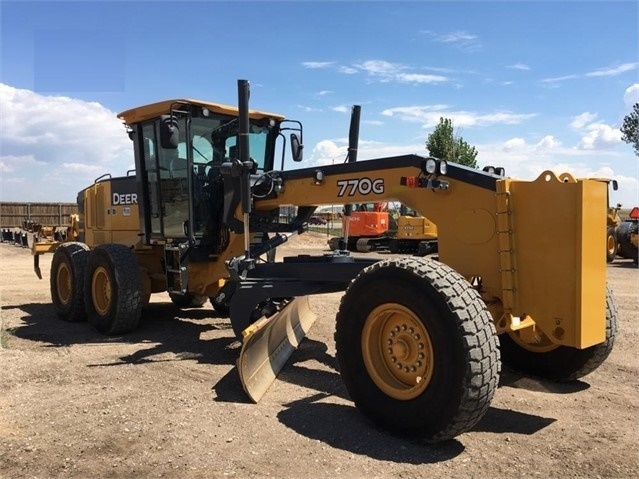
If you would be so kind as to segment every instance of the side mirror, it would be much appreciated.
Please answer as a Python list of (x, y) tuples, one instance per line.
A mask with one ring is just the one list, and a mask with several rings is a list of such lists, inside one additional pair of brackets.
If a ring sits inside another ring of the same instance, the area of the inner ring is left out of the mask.
[(291, 145), (291, 149), (293, 161), (298, 162), (302, 161), (303, 157), (303, 150), (304, 146), (301, 143), (299, 137), (295, 133), (291, 133), (290, 138)]
[(615, 191), (619, 190), (618, 189), (618, 184), (617, 180), (612, 180), (612, 189)]
[(167, 149), (177, 149), (179, 141), (179, 131), (177, 119), (171, 115), (162, 115), (160, 118), (160, 143), (162, 148)]

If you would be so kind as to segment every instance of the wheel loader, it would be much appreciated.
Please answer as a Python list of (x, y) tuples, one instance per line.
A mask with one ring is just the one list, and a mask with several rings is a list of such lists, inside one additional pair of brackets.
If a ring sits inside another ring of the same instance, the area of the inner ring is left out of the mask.
[(639, 207), (633, 207), (629, 213), (628, 218), (621, 221), (616, 231), (618, 247), (618, 255), (623, 258), (628, 259), (632, 259), (635, 265), (638, 265), (639, 255)]
[(427, 218), (420, 215), (415, 211), (401, 204), (400, 209), (400, 215), (397, 219), (397, 233), (389, 242), (389, 249), (391, 253), (395, 253), (410, 254), (419, 256), (423, 256), (437, 252), (437, 226)]
[[(356, 407), (372, 422), (392, 432), (436, 442), (446, 440), (470, 430), (486, 414), (498, 384), (502, 364), (548, 379), (570, 382), (600, 367), (612, 349), (618, 324), (616, 302), (606, 283), (606, 263), (600, 248), (605, 239), (606, 184), (544, 170), (535, 181), (516, 180), (429, 157), (406, 155), (357, 161), (360, 107), (353, 106), (349, 137), (349, 157), (345, 164), (289, 169), (285, 160), (302, 161), (302, 125), (275, 114), (249, 109), (249, 82), (238, 80), (238, 107), (188, 99), (168, 100), (128, 110), (119, 115), (127, 127), (135, 155), (135, 175), (100, 179), (79, 193), (79, 235), (76, 241), (34, 245), (35, 267), (39, 253), (54, 251), (50, 276), (52, 300), (57, 314), (66, 321), (86, 320), (105, 334), (121, 334), (134, 329), (151, 294), (164, 291), (188, 301), (214, 297), (227, 311), (235, 335), (243, 341), (237, 364), (242, 387), (256, 403), (316, 320), (307, 300), (313, 294), (344, 292), (336, 317), (335, 342), (340, 374)], [(296, 234), (303, 234), (314, 211), (321, 205), (370, 203), (396, 200), (431, 218), (438, 227), (438, 258), (403, 257), (379, 261), (338, 251), (266, 261), (266, 255)], [(279, 211), (282, 205), (297, 205), (296, 215), (283, 221)]]

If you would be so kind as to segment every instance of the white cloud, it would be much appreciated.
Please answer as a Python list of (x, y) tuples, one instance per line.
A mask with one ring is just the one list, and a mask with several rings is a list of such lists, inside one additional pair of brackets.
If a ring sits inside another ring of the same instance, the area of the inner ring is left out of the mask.
[(333, 91), (329, 90), (323, 90), (316, 93), (316, 96), (320, 97), (328, 95), (333, 93)]
[(585, 112), (574, 117), (569, 125), (583, 136), (577, 146), (578, 149), (587, 150), (603, 150), (608, 149), (617, 145), (621, 142), (621, 133), (618, 128), (614, 128), (602, 122), (593, 122), (597, 117), (596, 113)]
[(342, 66), (338, 67), (338, 72), (345, 74), (355, 74), (359, 72), (357, 69), (349, 66)]
[(411, 73), (401, 73), (396, 75), (396, 79), (401, 82), (406, 83), (437, 83), (444, 82), (448, 80), (446, 77), (439, 75), (434, 75)]
[(624, 104), (628, 107), (632, 107), (635, 103), (639, 103), (639, 83), (635, 83), (626, 89), (624, 95)]
[(39, 167), (46, 165), (46, 162), (38, 161), (31, 155), (20, 156), (6, 155), (2, 155), (0, 158), (0, 173), (10, 173), (16, 171), (23, 171)]
[(545, 83), (555, 83), (564, 81), (572, 79), (578, 78), (578, 75), (572, 74), (571, 75), (567, 75), (558, 77), (548, 78), (547, 78), (540, 80)]
[(376, 120), (365, 120), (361, 122), (364, 124), (375, 126), (380, 126), (384, 124), (382, 121)]
[[(350, 75), (360, 73), (366, 74), (371, 80), (383, 83), (395, 82), (419, 84), (430, 84), (448, 82), (449, 78), (442, 75), (427, 74), (415, 72), (415, 68), (402, 64), (379, 59), (371, 59), (347, 65), (337, 65), (332, 62), (306, 62), (302, 64), (307, 68), (332, 68), (341, 73)], [(451, 71), (450, 70), (427, 67), (422, 70), (445, 71)]]
[(309, 69), (321, 69), (328, 68), (334, 65), (336, 63), (334, 62), (329, 62), (323, 61), (325, 62), (315, 61), (308, 61), (306, 62), (302, 62), (302, 66)]
[(345, 105), (337, 105), (339, 106), (332, 107), (331, 110), (336, 112), (343, 113), (348, 113), (352, 110), (351, 109), (349, 106)]
[(570, 124), (571, 127), (578, 130), (584, 128), (588, 124), (595, 120), (597, 116), (597, 114), (586, 112), (581, 114), (574, 117)]
[(524, 71), (529, 71), (530, 69), (531, 68), (527, 65), (523, 63), (515, 63), (515, 64), (507, 66), (507, 68), (512, 69), (514, 69)]
[(519, 114), (503, 111), (499, 111), (487, 113), (482, 113), (463, 111), (457, 111), (449, 110), (446, 105), (432, 105), (430, 106), (421, 106), (399, 107), (392, 108), (382, 111), (382, 115), (399, 118), (401, 120), (405, 121), (422, 123), (422, 128), (431, 128), (437, 125), (441, 117), (448, 118), (452, 120), (455, 127), (474, 126), (480, 127), (498, 124), (518, 124), (537, 115), (536, 113), (528, 114)]
[(578, 146), (579, 149), (594, 150), (605, 149), (614, 146), (620, 143), (622, 134), (618, 128), (613, 128), (605, 123), (592, 123), (586, 126), (587, 132), (582, 138)]
[(635, 70), (639, 66), (639, 62), (635, 62), (633, 63), (625, 63), (615, 67), (606, 67), (588, 72), (582, 75), (572, 74), (556, 77), (542, 79), (541, 81), (551, 86), (557, 86), (557, 83), (568, 80), (584, 77), (607, 77), (616, 76), (629, 71)]
[(507, 140), (504, 144), (503, 147), (504, 151), (512, 151), (517, 149), (520, 148), (526, 144), (525, 139), (518, 137)]
[[(116, 176), (124, 175), (133, 162), (132, 144), (116, 114), (96, 102), (88, 102), (61, 96), (46, 96), (27, 90), (14, 88), (0, 83), (0, 143), (2, 147), (2, 197), (3, 201), (74, 201), (78, 191), (90, 183), (100, 174), (110, 173)], [(14, 179), (26, 177), (25, 170), (29, 171), (28, 179), (34, 188), (25, 189)], [(87, 165), (82, 167), (69, 165)]]
[(441, 34), (430, 31), (423, 31), (422, 33), (429, 35), (434, 41), (454, 46), (459, 49), (465, 51), (472, 52), (480, 50), (482, 46), (477, 35), (463, 31), (457, 31)]
[(547, 135), (542, 138), (535, 146), (536, 150), (540, 151), (541, 150), (552, 150), (561, 147), (561, 142), (557, 140), (553, 135)]
[(637, 61), (633, 63), (625, 63), (615, 67), (608, 67), (602, 68), (586, 73), (585, 76), (591, 77), (612, 76), (616, 76), (622, 73), (629, 71), (635, 70), (639, 64)]

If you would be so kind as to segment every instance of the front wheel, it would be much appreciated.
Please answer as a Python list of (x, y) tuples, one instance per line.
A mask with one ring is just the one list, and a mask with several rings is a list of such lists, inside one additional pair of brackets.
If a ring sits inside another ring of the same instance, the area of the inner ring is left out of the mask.
[(502, 362), (514, 370), (518, 371), (545, 379), (561, 382), (573, 381), (590, 373), (596, 369), (607, 359), (613, 348), (618, 328), (618, 314), (616, 301), (611, 290), (607, 287), (606, 300), (606, 333), (604, 342), (585, 349), (580, 349), (552, 344), (544, 335), (540, 343), (533, 344), (525, 344), (517, 331), (503, 334), (500, 339), (501, 346)]
[(358, 408), (375, 423), (391, 431), (434, 441), (449, 439), (469, 430), (482, 418), (489, 406), (498, 385), (500, 366), (498, 342), (491, 316), (479, 295), (463, 277), (444, 264), (424, 258), (398, 258), (377, 263), (364, 269), (351, 284), (344, 295), (338, 312), (335, 338), (339, 368), (348, 392)]
[(143, 303), (144, 293), (139, 266), (132, 251), (123, 245), (115, 244), (104, 244), (95, 248), (89, 256), (84, 292), (84, 297), (89, 323), (100, 332), (110, 335), (127, 333), (135, 329), (139, 322)]

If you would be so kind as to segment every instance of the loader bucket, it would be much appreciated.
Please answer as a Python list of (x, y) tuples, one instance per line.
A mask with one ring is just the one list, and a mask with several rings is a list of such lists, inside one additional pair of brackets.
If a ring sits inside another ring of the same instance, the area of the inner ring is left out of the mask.
[(243, 332), (243, 344), (237, 363), (238, 372), (244, 389), (253, 402), (259, 401), (293, 352), (299, 345), (316, 320), (316, 316), (310, 309), (308, 296), (297, 297), (287, 305), (277, 314), (268, 318), (262, 317)]

